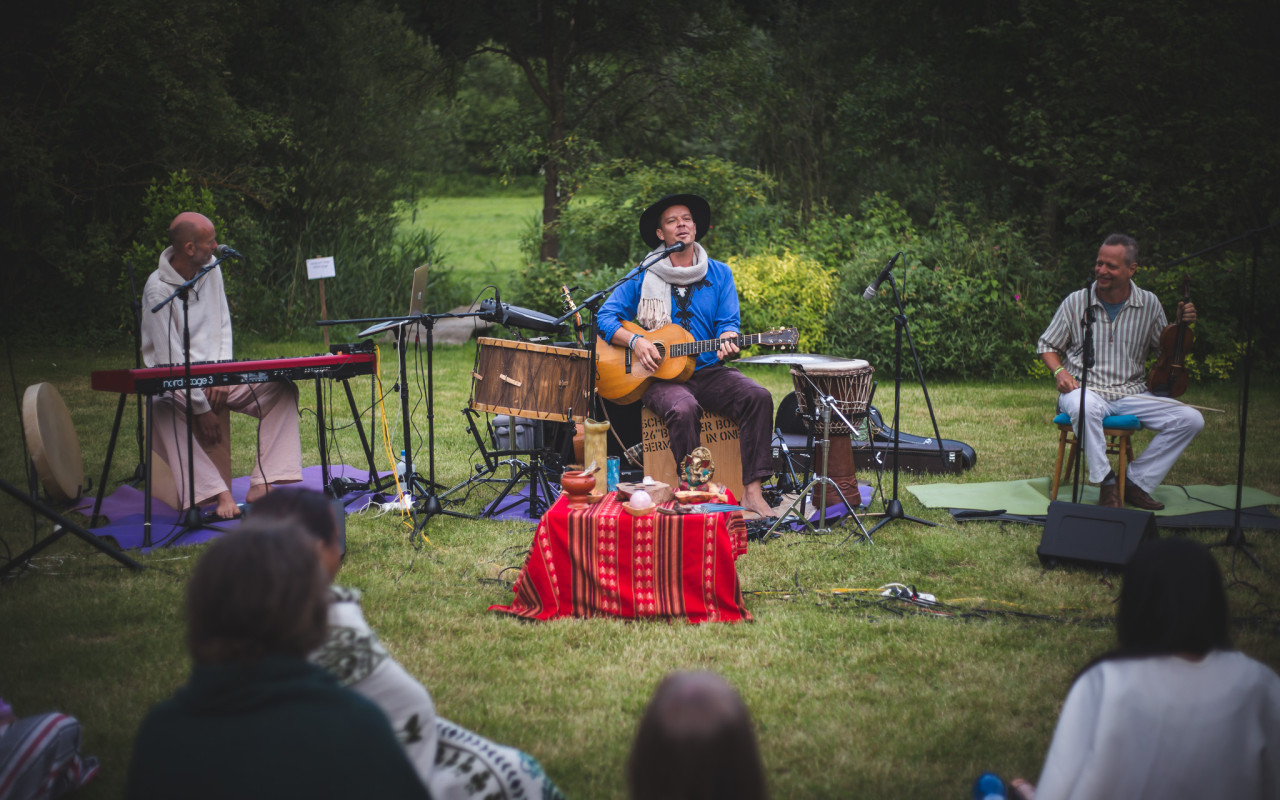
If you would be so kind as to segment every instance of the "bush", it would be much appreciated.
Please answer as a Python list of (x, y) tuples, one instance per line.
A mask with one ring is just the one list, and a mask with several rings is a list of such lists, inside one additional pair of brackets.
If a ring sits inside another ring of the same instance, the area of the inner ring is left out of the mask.
[[(996, 222), (966, 224), (950, 206), (939, 206), (926, 230), (918, 230), (897, 203), (877, 195), (864, 202), (860, 217), (842, 220), (839, 225), (857, 245), (840, 274), (839, 301), (832, 305), (828, 324), (834, 353), (864, 359), (883, 369), (893, 363), (895, 332), (892, 292), (887, 282), (872, 303), (857, 299), (896, 251), (904, 251), (894, 271), (901, 279), (897, 287), (905, 305), (911, 333), (923, 369), (929, 377), (1023, 377), (1036, 358), (1035, 344), (1060, 299), (1044, 289), (1038, 265), (1021, 236), (1007, 225)], [(904, 361), (909, 365), (911, 355), (904, 342)]]
[(612, 161), (594, 170), (584, 183), (584, 188), (567, 203), (559, 222), (561, 258), (553, 264), (537, 261), (542, 231), (535, 225), (521, 241), (527, 260), (519, 286), (518, 304), (549, 312), (560, 308), (560, 284), (564, 283), (591, 291), (608, 285), (638, 263), (649, 250), (640, 237), (637, 220), (648, 205), (666, 194), (690, 192), (706, 197), (712, 208), (712, 227), (700, 240), (712, 258), (719, 260), (760, 249), (753, 244), (771, 238), (769, 231), (781, 231), (781, 213), (766, 200), (772, 182), (764, 174), (715, 158), (685, 160), (676, 165), (666, 163), (642, 164), (627, 160)]
[[(334, 256), (337, 276), (326, 281), (326, 306), (328, 319), (365, 318), (403, 313), (407, 308), (413, 269), (425, 263), (433, 263), (423, 310), (431, 312), (445, 311), (467, 302), (466, 291), (437, 258), (437, 235), (431, 231), (417, 231), (406, 236), (395, 236), (395, 222), (305, 231), (293, 242), (254, 216), (190, 181), (185, 173), (176, 173), (164, 184), (152, 183), (145, 194), (143, 234), (134, 241), (125, 256), (135, 266), (138, 292), (156, 265), (159, 253), (167, 246), (167, 230), (176, 209), (197, 211), (209, 217), (216, 226), (220, 242), (228, 242), (251, 259), (247, 264), (235, 264), (226, 271), (228, 301), (236, 331), (275, 338), (313, 327), (320, 316), (319, 284), (307, 278), (307, 257)], [(121, 297), (127, 296), (127, 280), (121, 275)], [(121, 300), (121, 317), (127, 320), (128, 304)], [(341, 333), (350, 335), (367, 326), (362, 325)]]
[(733, 270), (741, 307), (742, 333), (756, 333), (783, 327), (796, 327), (799, 331), (799, 352), (824, 352), (827, 348), (827, 317), (837, 283), (834, 271), (827, 270), (813, 260), (802, 257), (787, 250), (780, 257), (767, 254), (731, 258), (728, 262)]

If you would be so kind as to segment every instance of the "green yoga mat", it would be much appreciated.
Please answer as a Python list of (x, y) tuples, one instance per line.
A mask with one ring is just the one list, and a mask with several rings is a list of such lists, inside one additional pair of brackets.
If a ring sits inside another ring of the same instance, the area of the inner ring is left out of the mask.
[[(963, 484), (939, 483), (906, 487), (925, 507), (936, 508), (992, 510), (1002, 509), (1011, 515), (1042, 516), (1048, 514), (1050, 477), (1025, 480)], [(1190, 485), (1186, 486), (1162, 485), (1150, 494), (1165, 505), (1165, 509), (1154, 513), (1158, 516), (1181, 516), (1236, 508), (1236, 486)], [(1263, 491), (1246, 487), (1242, 494), (1242, 508), (1280, 505), (1280, 497)], [(1097, 504), (1099, 490), (1093, 486), (1082, 486), (1080, 503)], [(1072, 494), (1071, 484), (1059, 486), (1058, 500), (1070, 501)]]

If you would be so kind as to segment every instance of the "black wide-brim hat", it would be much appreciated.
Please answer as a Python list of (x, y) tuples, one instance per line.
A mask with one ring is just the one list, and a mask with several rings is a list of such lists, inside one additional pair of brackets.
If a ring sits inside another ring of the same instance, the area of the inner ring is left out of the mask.
[(657, 234), (663, 212), (673, 205), (683, 205), (689, 208), (696, 227), (695, 241), (700, 240), (710, 228), (711, 212), (709, 204), (704, 198), (693, 194), (672, 194), (662, 198), (647, 208), (640, 217), (639, 226), (643, 241), (652, 248), (658, 247), (662, 241)]

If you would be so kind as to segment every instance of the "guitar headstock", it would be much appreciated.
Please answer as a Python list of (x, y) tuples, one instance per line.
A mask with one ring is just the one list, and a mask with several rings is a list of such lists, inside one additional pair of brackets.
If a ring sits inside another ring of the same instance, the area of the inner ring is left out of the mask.
[(793, 327), (773, 330), (759, 334), (759, 344), (767, 346), (782, 347), (792, 347), (797, 345), (798, 341), (798, 329)]

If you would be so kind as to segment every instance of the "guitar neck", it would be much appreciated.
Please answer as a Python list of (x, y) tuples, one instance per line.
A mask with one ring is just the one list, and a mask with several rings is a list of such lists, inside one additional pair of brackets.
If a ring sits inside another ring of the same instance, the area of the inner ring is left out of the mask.
[[(726, 339), (712, 339), (669, 345), (669, 356), (677, 357), (719, 350), (720, 344)], [(750, 334), (745, 336), (738, 336), (735, 340), (739, 347), (746, 347), (760, 342), (762, 334)]]

